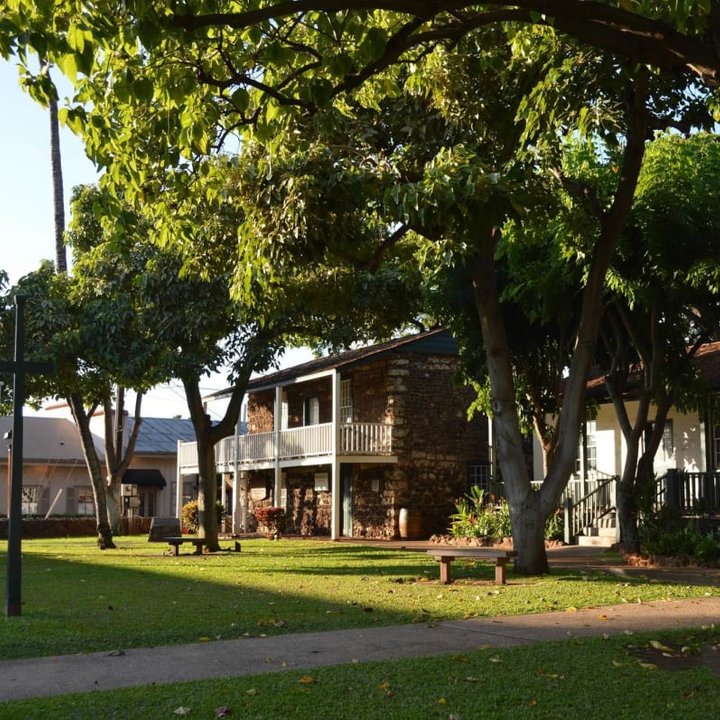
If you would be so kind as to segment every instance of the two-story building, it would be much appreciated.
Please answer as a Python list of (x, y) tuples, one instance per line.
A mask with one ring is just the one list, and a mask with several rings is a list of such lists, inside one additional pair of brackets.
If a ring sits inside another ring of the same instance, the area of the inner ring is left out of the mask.
[[(455, 500), (467, 492), (468, 485), (489, 475), (488, 425), (485, 416), (468, 421), (467, 410), (474, 393), (457, 382), (458, 352), (452, 336), (444, 330), (434, 330), (318, 359), (251, 380), (247, 389), (247, 433), (224, 439), (216, 448), (217, 469), (229, 479), (235, 530), (252, 528), (252, 511), (259, 505), (282, 506), (287, 512), (288, 532), (307, 535), (390, 538), (399, 535), (402, 512), (420, 518), (423, 534), (446, 531)], [(178, 512), (186, 493), (183, 489), (197, 472), (197, 453), (193, 442), (179, 445)]]

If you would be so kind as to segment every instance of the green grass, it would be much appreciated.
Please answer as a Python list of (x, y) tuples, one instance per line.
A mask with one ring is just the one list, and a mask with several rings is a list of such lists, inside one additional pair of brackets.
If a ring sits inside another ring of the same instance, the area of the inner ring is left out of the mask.
[(457, 581), (450, 586), (439, 585), (437, 563), (422, 553), (330, 542), (292, 540), (243, 542), (241, 553), (173, 557), (164, 553), (166, 545), (149, 543), (143, 538), (120, 538), (118, 550), (99, 552), (91, 539), (28, 540), (23, 543), (23, 616), (4, 620), (0, 637), (0, 657), (5, 659), (243, 637), (484, 616), (522, 614), (622, 603), (720, 594), (720, 587), (690, 587), (621, 579), (607, 574), (586, 575), (576, 570), (557, 571), (548, 577), (510, 578), (506, 587), (492, 585), (493, 569), (490, 565), (456, 562), (452, 570)]
[[(668, 718), (707, 720), (720, 715), (720, 678), (704, 666), (676, 672), (642, 666), (627, 650), (628, 641), (639, 645), (655, 636), (620, 637), (607, 639), (573, 640), (507, 649), (488, 649), (457, 656), (340, 666), (200, 682), (84, 694), (0, 704), (0, 716), (6, 720), (81, 720), (93, 718), (133, 720), (181, 717), (176, 711), (186, 707), (190, 718), (216, 718), (220, 707), (227, 707), (231, 717), (259, 720), (331, 718), (335, 720), (452, 720), (523, 718), (554, 719), (559, 718), (657, 720)], [(659, 639), (687, 644), (687, 634), (667, 633)], [(706, 634), (704, 640), (718, 641)]]

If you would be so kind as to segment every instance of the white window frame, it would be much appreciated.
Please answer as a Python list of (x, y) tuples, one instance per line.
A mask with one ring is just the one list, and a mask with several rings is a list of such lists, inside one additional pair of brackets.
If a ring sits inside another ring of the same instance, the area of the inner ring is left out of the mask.
[(353, 421), (352, 383), (352, 379), (341, 379), (340, 386), (339, 418), (341, 423), (349, 423)]
[(303, 404), (303, 422), (304, 426), (316, 425), (319, 424), (320, 410), (319, 398), (316, 396), (306, 398)]
[[(94, 516), (95, 512), (94, 499), (91, 486), (75, 486), (75, 514), (85, 516)], [(84, 497), (87, 499), (80, 499)]]
[(21, 515), (34, 515), (38, 514), (39, 502), (42, 490), (41, 486), (35, 485), (22, 485)]

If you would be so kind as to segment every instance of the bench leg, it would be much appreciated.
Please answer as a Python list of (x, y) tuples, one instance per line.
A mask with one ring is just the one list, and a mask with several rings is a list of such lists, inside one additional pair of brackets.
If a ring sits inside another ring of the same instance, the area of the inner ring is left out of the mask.
[(451, 584), (451, 563), (454, 558), (448, 557), (440, 557), (440, 582), (444, 584)]
[(173, 543), (174, 556), (176, 556), (176, 558), (179, 554), (179, 550), (180, 544), (178, 543)]
[(506, 584), (505, 567), (507, 562), (506, 558), (497, 558), (496, 562), (495, 571), (495, 584), (500, 585)]
[(202, 543), (195, 543), (195, 550), (194, 554), (197, 555), (201, 555), (202, 553)]

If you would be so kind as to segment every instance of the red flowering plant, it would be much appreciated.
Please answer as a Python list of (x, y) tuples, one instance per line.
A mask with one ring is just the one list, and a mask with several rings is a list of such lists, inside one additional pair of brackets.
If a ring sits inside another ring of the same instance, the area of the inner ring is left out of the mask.
[(283, 507), (264, 506), (255, 509), (254, 514), (256, 520), (259, 526), (264, 528), (266, 535), (269, 537), (279, 538), (285, 530), (286, 520), (285, 511)]

